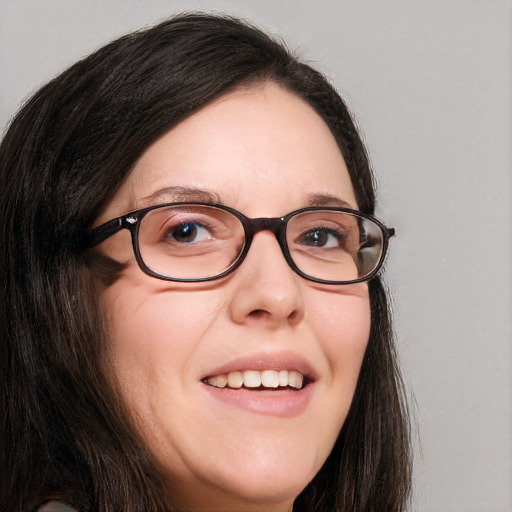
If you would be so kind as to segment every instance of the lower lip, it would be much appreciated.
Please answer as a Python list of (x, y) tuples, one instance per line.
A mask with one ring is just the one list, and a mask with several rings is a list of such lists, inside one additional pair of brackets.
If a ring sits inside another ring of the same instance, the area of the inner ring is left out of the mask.
[(210, 396), (231, 406), (243, 409), (252, 412), (260, 414), (283, 417), (292, 417), (300, 415), (307, 407), (312, 397), (314, 384), (311, 383), (300, 390), (252, 390), (244, 388), (239, 389), (225, 388), (219, 388), (203, 383), (204, 388)]

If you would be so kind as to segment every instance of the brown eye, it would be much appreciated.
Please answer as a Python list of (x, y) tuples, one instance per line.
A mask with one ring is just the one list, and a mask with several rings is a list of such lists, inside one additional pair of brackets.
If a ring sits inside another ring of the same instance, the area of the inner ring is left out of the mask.
[(342, 234), (334, 230), (326, 228), (317, 228), (306, 233), (299, 239), (299, 243), (306, 246), (327, 248), (332, 247), (339, 247), (343, 238)]
[(206, 227), (198, 223), (194, 223), (185, 223), (181, 224), (168, 233), (167, 238), (172, 237), (175, 241), (183, 243), (190, 243), (199, 241), (198, 238), (202, 239), (207, 232)]

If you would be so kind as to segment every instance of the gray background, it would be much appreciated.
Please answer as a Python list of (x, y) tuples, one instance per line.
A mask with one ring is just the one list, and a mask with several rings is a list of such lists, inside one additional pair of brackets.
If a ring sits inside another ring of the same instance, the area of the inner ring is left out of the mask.
[(351, 105), (366, 139), (379, 182), (379, 215), (398, 229), (387, 265), (387, 280), (392, 289), (397, 335), (404, 373), (416, 414), (415, 446), (416, 454), (414, 511), (423, 512), (504, 512), (512, 510), (512, 210), (512, 119), (511, 2), (506, 0), (354, 1), (239, 1), (31, 0), (0, 0), (0, 129), (4, 128), (10, 116), (36, 87), (76, 60), (114, 37), (186, 9), (220, 10), (245, 17), (282, 37), (304, 57), (328, 75)]

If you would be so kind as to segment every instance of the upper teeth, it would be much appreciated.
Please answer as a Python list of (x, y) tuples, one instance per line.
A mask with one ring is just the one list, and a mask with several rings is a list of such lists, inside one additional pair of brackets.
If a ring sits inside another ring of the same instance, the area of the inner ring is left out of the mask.
[(266, 370), (262, 371), (252, 370), (235, 371), (224, 374), (215, 375), (207, 378), (207, 383), (213, 386), (221, 388), (227, 387), (238, 389), (242, 387), (253, 388), (261, 387), (272, 388), (284, 387), (289, 386), (298, 389), (302, 388), (303, 382), (303, 375), (297, 371), (293, 370)]

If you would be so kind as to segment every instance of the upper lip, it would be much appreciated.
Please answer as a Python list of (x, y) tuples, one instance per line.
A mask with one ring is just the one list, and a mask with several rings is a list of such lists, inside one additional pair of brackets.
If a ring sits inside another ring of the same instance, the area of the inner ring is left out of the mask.
[(200, 380), (204, 380), (215, 375), (227, 374), (235, 371), (256, 370), (260, 371), (269, 370), (294, 370), (299, 372), (309, 381), (314, 381), (318, 378), (318, 373), (310, 362), (302, 356), (291, 352), (279, 352), (277, 353), (266, 353), (237, 357), (213, 369)]

